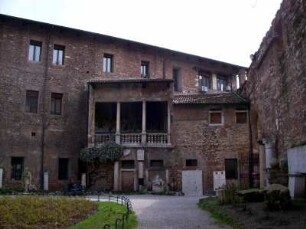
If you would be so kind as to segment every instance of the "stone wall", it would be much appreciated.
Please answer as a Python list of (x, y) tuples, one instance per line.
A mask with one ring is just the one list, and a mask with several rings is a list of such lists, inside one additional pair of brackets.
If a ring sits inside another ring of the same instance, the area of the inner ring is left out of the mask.
[(275, 167), (286, 173), (287, 169), (287, 150), (298, 145), (304, 145), (306, 142), (306, 35), (306, 2), (302, 0), (293, 1), (291, 0), (284, 0), (272, 23), (271, 27), (264, 38), (258, 51), (252, 56), (253, 60), (248, 73), (248, 79), (243, 88), (243, 94), (251, 100), (251, 118), (253, 141), (253, 152), (260, 154), (261, 160), (261, 186), (266, 185), (265, 178), (266, 167), (265, 162), (264, 144), (268, 142), (273, 143), (273, 153), (277, 163), (273, 165)]

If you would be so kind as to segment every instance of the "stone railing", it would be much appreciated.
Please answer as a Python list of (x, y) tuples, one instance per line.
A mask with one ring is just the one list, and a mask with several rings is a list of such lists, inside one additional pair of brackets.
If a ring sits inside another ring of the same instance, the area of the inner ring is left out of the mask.
[(151, 145), (155, 145), (156, 144), (158, 145), (163, 144), (161, 145), (166, 144), (168, 143), (168, 134), (162, 133), (151, 133), (147, 134), (147, 144)]
[(105, 143), (112, 142), (116, 142), (117, 144), (128, 145), (147, 145), (154, 146), (165, 145), (169, 144), (169, 137), (167, 133), (130, 133), (118, 134), (110, 133), (108, 134), (96, 134), (95, 137), (95, 144)]

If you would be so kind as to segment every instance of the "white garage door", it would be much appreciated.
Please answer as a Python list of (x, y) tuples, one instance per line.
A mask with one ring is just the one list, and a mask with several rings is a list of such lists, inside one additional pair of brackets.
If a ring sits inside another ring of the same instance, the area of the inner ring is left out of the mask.
[(182, 192), (187, 196), (202, 196), (203, 194), (202, 174), (202, 170), (185, 170), (187, 171), (182, 171)]

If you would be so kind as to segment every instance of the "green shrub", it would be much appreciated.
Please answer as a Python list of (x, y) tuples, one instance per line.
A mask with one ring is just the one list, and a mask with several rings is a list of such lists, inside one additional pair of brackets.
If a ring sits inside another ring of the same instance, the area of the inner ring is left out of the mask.
[(291, 199), (290, 195), (289, 190), (288, 188), (282, 185), (278, 184), (273, 184), (271, 185), (265, 189), (265, 197), (267, 208), (270, 210), (281, 210), (288, 209), (291, 205)]

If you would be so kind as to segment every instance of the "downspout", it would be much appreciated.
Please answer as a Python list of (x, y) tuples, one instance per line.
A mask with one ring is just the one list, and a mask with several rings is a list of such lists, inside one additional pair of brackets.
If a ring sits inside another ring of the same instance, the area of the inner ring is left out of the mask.
[(253, 187), (254, 183), (253, 177), (254, 167), (254, 160), (253, 149), (252, 130), (250, 110), (251, 105), (249, 102), (248, 109), (248, 115), (249, 133), (249, 183), (250, 187)]
[(40, 178), (40, 187), (43, 192), (44, 189), (44, 165), (45, 145), (45, 141), (46, 121), (46, 114), (47, 110), (46, 103), (47, 98), (46, 97), (46, 93), (48, 77), (49, 56), (49, 48), (51, 35), (51, 31), (53, 28), (53, 26), (50, 26), (48, 30), (46, 42), (47, 49), (46, 52), (45, 60), (44, 77), (43, 85), (42, 90), (42, 105), (43, 103), (41, 117), (42, 121), (42, 125), (41, 144), (41, 159)]

